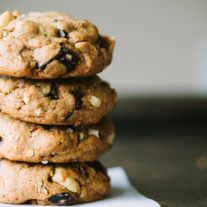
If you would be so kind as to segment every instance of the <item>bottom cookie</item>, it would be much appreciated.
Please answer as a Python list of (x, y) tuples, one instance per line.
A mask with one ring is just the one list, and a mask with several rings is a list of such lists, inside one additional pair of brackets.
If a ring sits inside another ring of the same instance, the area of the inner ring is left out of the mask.
[(93, 162), (64, 164), (50, 164), (46, 165), (40, 164), (31, 164), (14, 162), (6, 160), (0, 160), (0, 202), (2, 203), (19, 204), (29, 202), (29, 203), (45, 205), (67, 205), (90, 202), (102, 199), (110, 193), (110, 180), (103, 166), (97, 161)]

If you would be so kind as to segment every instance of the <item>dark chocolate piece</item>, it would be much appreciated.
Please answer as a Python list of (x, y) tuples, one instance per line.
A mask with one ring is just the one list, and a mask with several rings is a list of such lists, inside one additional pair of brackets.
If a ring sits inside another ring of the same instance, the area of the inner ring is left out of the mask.
[(79, 88), (72, 91), (71, 90), (71, 94), (73, 94), (75, 98), (75, 110), (79, 110), (82, 104), (82, 100), (83, 94), (80, 87)]
[[(49, 64), (53, 61), (56, 60), (63, 64), (66, 68), (66, 72), (70, 72), (71, 71), (75, 68), (77, 63), (80, 59), (75, 53), (66, 47), (61, 44), (61, 48), (58, 54), (48, 61), (47, 61), (41, 65), (38, 63), (37, 62), (36, 67), (42, 70), (43, 71), (47, 66)], [(67, 55), (71, 56), (71, 58), (68, 58)]]
[(48, 201), (53, 204), (62, 205), (70, 205), (71, 203), (74, 199), (72, 196), (67, 193), (60, 193), (55, 195), (54, 195), (48, 198)]
[(58, 91), (54, 84), (52, 84), (51, 88), (49, 93), (45, 94), (44, 93), (44, 97), (48, 97), (53, 100), (57, 100), (59, 98), (58, 93)]
[(66, 116), (64, 120), (66, 121), (67, 120), (71, 117), (72, 113), (73, 112), (69, 112)]

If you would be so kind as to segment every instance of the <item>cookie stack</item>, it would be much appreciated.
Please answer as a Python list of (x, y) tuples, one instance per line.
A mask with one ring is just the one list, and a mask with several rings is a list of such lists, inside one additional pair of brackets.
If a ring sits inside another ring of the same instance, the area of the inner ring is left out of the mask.
[(35, 204), (66, 205), (93, 201), (104, 198), (110, 191), (110, 181), (103, 166), (97, 161), (101, 155), (110, 149), (115, 135), (113, 124), (105, 116), (114, 109), (117, 99), (116, 93), (108, 84), (95, 75), (100, 72), (111, 62), (114, 44), (114, 39), (100, 34), (95, 26), (87, 21), (78, 21), (64, 14), (56, 12), (39, 13), (35, 12), (24, 15), (17, 11), (3, 13), (0, 17), (0, 126), (0, 202), (16, 204), (30, 202)]

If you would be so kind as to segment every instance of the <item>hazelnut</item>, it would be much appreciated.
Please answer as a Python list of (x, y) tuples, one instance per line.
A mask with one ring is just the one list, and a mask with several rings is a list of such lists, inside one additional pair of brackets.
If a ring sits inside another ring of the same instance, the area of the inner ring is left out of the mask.
[(99, 98), (95, 96), (91, 96), (90, 101), (91, 105), (93, 105), (95, 107), (99, 108), (101, 105), (101, 100)]
[(74, 181), (76, 180), (72, 178), (68, 175), (67, 174), (67, 170), (66, 170), (63, 168), (57, 167), (59, 168), (55, 168), (55, 173), (53, 177), (52, 178), (53, 181), (56, 182), (65, 187), (70, 191), (76, 193), (78, 192), (80, 186), (79, 185), (77, 181)]
[(14, 18), (14, 17), (11, 12), (8, 11), (4, 12), (4, 13), (0, 15), (0, 28), (7, 26), (11, 20), (12, 21)]

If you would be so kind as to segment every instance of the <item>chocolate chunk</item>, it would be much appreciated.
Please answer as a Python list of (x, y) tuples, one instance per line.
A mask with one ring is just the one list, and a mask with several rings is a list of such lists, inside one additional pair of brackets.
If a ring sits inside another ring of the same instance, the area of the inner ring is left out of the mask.
[(60, 30), (59, 28), (58, 33), (58, 37), (64, 38), (68, 38), (69, 36), (68, 37), (68, 32), (64, 30)]
[(46, 94), (44, 94), (44, 97), (48, 97), (53, 100), (57, 100), (59, 98), (58, 93), (58, 91), (54, 84), (51, 86), (50, 92)]
[[(66, 72), (70, 72), (71, 71), (75, 68), (77, 63), (80, 59), (75, 53), (61, 44), (61, 48), (58, 54), (51, 59), (52, 60), (47, 61), (43, 64), (41, 66), (38, 62), (35, 66), (43, 71), (47, 66), (49, 64), (53, 61), (56, 60), (63, 64), (66, 68)], [(72, 58), (68, 58), (68, 54), (70, 57)]]
[(66, 121), (67, 120), (71, 117), (72, 113), (73, 112), (69, 112), (66, 116), (64, 120)]
[(72, 91), (71, 90), (71, 94), (73, 94), (75, 98), (75, 110), (79, 110), (82, 104), (82, 100), (83, 94), (80, 87), (79, 88)]
[(70, 205), (71, 203), (74, 199), (72, 196), (67, 193), (61, 193), (54, 195), (48, 198), (48, 202), (53, 203), (51, 204), (66, 205)]
[(108, 49), (108, 45), (105, 39), (103, 38), (99, 35), (97, 41), (96, 39), (96, 44), (97, 44), (101, 47), (99, 48), (103, 48), (107, 50)]
[(96, 161), (92, 162), (88, 162), (88, 165), (93, 168), (97, 171), (99, 171), (103, 173), (104, 174), (106, 174), (106, 170), (105, 169), (100, 162)]

